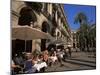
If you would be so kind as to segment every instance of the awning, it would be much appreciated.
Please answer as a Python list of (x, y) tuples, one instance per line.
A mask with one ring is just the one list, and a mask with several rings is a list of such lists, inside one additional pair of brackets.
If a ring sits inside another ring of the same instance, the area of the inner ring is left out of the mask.
[(53, 40), (53, 38), (50, 34), (43, 32), (38, 29), (27, 26), (15, 26), (17, 27), (12, 27), (12, 38), (15, 39), (27, 40), (40, 39), (49, 39)]
[(58, 40), (55, 39), (48, 43), (48, 45), (51, 44), (59, 45), (63, 45), (64, 43), (64, 41), (60, 38), (56, 39)]

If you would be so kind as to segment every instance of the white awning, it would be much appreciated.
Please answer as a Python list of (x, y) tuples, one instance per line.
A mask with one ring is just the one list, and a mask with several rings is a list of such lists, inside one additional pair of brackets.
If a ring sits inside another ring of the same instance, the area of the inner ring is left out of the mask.
[(16, 39), (27, 40), (40, 39), (51, 39), (52, 41), (53, 38), (50, 34), (43, 32), (38, 29), (27, 26), (15, 26), (17, 27), (12, 27), (12, 38)]

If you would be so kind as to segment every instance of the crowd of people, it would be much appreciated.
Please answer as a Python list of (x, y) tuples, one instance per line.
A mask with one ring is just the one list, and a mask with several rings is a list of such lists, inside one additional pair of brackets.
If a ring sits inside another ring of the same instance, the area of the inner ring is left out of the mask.
[(32, 73), (45, 72), (45, 71), (48, 66), (52, 67), (52, 65), (59, 63), (60, 63), (61, 66), (65, 65), (61, 62), (64, 61), (65, 61), (66, 58), (71, 57), (71, 51), (68, 47), (67, 49), (61, 49), (53, 50), (48, 52), (48, 50), (47, 49), (41, 52), (40, 52), (37, 50), (36, 50), (32, 53), (24, 52), (16, 54), (13, 56), (12, 57), (11, 69), (12, 71), (11, 70), (12, 75), (15, 75), (21, 73), (29, 74)]

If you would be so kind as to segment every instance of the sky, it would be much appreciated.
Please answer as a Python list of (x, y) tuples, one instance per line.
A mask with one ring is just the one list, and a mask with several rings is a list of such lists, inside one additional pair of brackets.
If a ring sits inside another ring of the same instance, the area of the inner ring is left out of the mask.
[(64, 9), (67, 20), (70, 27), (72, 31), (78, 30), (77, 29), (81, 26), (78, 24), (74, 24), (74, 19), (76, 15), (78, 12), (82, 12), (87, 16), (89, 24), (90, 23), (91, 24), (96, 23), (96, 7), (95, 6), (81, 5), (65, 4), (64, 5)]

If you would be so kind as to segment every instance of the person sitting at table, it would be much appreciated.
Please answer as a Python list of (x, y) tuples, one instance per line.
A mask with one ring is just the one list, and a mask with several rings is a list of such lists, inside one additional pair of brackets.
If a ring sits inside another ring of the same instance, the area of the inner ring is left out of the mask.
[(56, 51), (55, 50), (53, 54), (54, 59), (53, 60), (55, 64), (58, 60)]
[(65, 65), (63, 63), (63, 52), (62, 51), (58, 49), (57, 51), (57, 55), (58, 61), (60, 63), (60, 67), (61, 66)]
[(42, 62), (43, 62), (43, 54), (40, 54), (39, 57), (39, 61), (40, 59), (39, 63)]
[(24, 60), (22, 56), (22, 53), (19, 52), (18, 54), (15, 54), (14, 61), (16, 65), (20, 65), (22, 68), (24, 65)]
[(33, 63), (32, 62), (32, 54), (30, 53), (26, 53), (26, 57), (25, 66), (25, 73), (34, 73), (36, 71), (32, 70)]
[(19, 54), (15, 54), (12, 58), (15, 65), (17, 65), (21, 67), (18, 67), (14, 68), (14, 70), (17, 74), (21, 72), (22, 72), (22, 70), (23, 66), (21, 65), (25, 65), (24, 64), (22, 61), (22, 59), (20, 55)]
[(43, 61), (43, 55), (39, 55), (41, 56), (34, 56), (32, 60), (33, 65), (34, 66), (32, 67), (37, 69), (37, 72), (45, 72), (45, 67), (47, 67), (47, 65), (45, 61)]
[(32, 59), (33, 65), (38, 63), (40, 61), (39, 56), (40, 55), (34, 55)]
[(43, 53), (43, 61), (45, 61), (48, 65), (48, 56), (49, 58), (48, 54), (48, 50), (45, 50)]
[(16, 68), (22, 68), (20, 66), (15, 64), (13, 60), (12, 59), (11, 66), (11, 75), (15, 75), (19, 72), (16, 72)]
[(54, 51), (49, 58), (49, 65), (51, 66), (57, 62), (58, 60), (57, 56), (56, 55), (56, 51)]
[(25, 62), (25, 73), (28, 74), (34, 73), (38, 73), (38, 71), (36, 67), (33, 67), (34, 65), (38, 63), (39, 60), (37, 58), (39, 57), (35, 56), (31, 56), (33, 55), (31, 53), (27, 53), (26, 55), (27, 59), (26, 57), (27, 60)]

